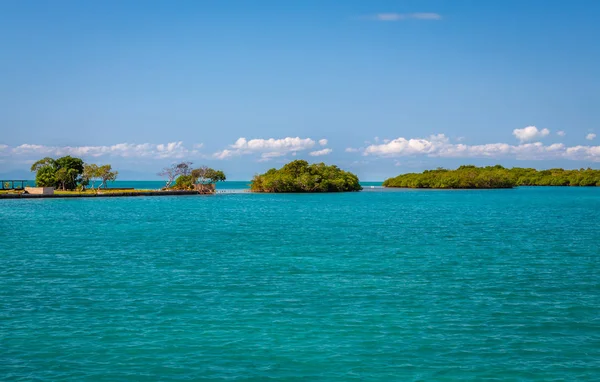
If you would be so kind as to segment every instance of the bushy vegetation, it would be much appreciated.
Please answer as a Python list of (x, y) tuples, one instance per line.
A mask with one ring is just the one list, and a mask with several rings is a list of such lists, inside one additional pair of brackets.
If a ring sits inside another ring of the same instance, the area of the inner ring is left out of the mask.
[(85, 164), (82, 159), (70, 156), (66, 156), (56, 159), (47, 157), (37, 161), (31, 167), (31, 171), (36, 173), (36, 185), (39, 187), (53, 187), (56, 189), (67, 190), (84, 189), (91, 181), (98, 180), (101, 182), (100, 186), (107, 187), (107, 181), (114, 181), (119, 173), (116, 171), (112, 171), (111, 165), (104, 165), (100, 166), (93, 164)]
[(358, 191), (362, 189), (357, 176), (349, 172), (343, 171), (334, 165), (328, 166), (323, 163), (311, 164), (304, 160), (295, 160), (285, 165), (279, 170), (274, 168), (269, 170), (263, 174), (254, 176), (251, 185), (251, 190), (257, 192), (285, 193), (290, 192), (335, 192)]
[(507, 169), (500, 165), (484, 167), (469, 166), (461, 166), (455, 170), (451, 170), (439, 168), (435, 170), (427, 170), (422, 173), (410, 173), (387, 179), (383, 184), (386, 187), (423, 188), (458, 189), (489, 188), (511, 188), (517, 186), (600, 186), (600, 170), (585, 169), (575, 170), (553, 169), (540, 171), (530, 168), (515, 168)]
[(530, 168), (513, 168), (509, 170), (517, 186), (600, 186), (600, 170), (594, 170), (590, 168), (585, 169), (573, 170), (556, 169), (542, 170), (538, 171)]
[(223, 171), (217, 170), (204, 166), (194, 169), (192, 166), (192, 162), (179, 162), (163, 169), (158, 175), (167, 177), (165, 189), (184, 190), (190, 190), (197, 189), (202, 185), (212, 185), (218, 182), (227, 180)]

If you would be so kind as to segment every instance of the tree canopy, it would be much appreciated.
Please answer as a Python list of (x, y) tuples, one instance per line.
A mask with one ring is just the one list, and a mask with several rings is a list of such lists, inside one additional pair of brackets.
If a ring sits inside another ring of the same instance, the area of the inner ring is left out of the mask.
[(37, 161), (31, 167), (31, 171), (36, 173), (36, 184), (40, 187), (51, 187), (60, 188), (64, 190), (72, 190), (76, 188), (84, 169), (84, 163), (82, 159), (69, 156), (65, 156), (57, 159), (47, 157)]
[(118, 175), (118, 171), (113, 171), (111, 165), (109, 164), (99, 166), (95, 164), (85, 164), (84, 169), (82, 176), (82, 184), (87, 185), (91, 182), (93, 190), (95, 187), (95, 180), (100, 182), (98, 189), (103, 188), (101, 187), (107, 188), (107, 181), (115, 181)]
[(101, 182), (101, 186), (106, 187), (106, 181), (115, 181), (118, 172), (113, 171), (110, 164), (100, 166), (93, 164), (85, 164), (82, 159), (70, 156), (66, 156), (56, 159), (47, 157), (37, 161), (31, 167), (31, 171), (36, 173), (36, 185), (39, 187), (53, 187), (64, 190), (73, 190), (77, 188), (78, 184), (85, 186), (97, 179)]
[(554, 169), (538, 171), (532, 168), (515, 168), (507, 169), (500, 165), (483, 167), (478, 167), (470, 165), (466, 165), (454, 170), (439, 168), (435, 170), (427, 170), (422, 173), (410, 173), (387, 179), (383, 184), (386, 187), (421, 188), (460, 189), (485, 188), (511, 188), (517, 186), (600, 186), (600, 170), (584, 169), (574, 170)]
[(298, 192), (335, 192), (358, 191), (362, 189), (359, 183), (358, 177), (354, 174), (340, 169), (334, 165), (327, 166), (323, 163), (311, 164), (304, 160), (295, 160), (285, 165), (280, 169), (273, 168), (262, 174), (254, 176), (251, 186), (251, 190), (257, 192), (270, 192), (275, 193)]
[[(204, 166), (194, 169), (192, 166), (193, 162), (180, 162), (164, 168), (158, 175), (167, 177), (166, 189), (170, 188), (180, 190), (189, 190), (196, 189), (198, 185), (212, 185), (218, 182), (227, 180), (223, 171), (217, 170)], [(174, 180), (175, 184), (171, 186)]]

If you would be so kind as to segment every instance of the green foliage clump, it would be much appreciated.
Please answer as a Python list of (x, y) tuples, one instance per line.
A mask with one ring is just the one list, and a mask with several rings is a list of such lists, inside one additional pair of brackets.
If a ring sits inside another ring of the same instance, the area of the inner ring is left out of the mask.
[(600, 170), (585, 169), (575, 170), (553, 169), (540, 171), (530, 168), (516, 168), (508, 169), (499, 165), (483, 167), (469, 166), (461, 166), (455, 170), (440, 169), (432, 170), (427, 170), (422, 173), (410, 173), (387, 179), (383, 184), (386, 187), (421, 188), (460, 189), (489, 188), (511, 188), (517, 186), (600, 186)]
[(192, 180), (192, 176), (190, 175), (180, 175), (175, 181), (175, 183), (172, 189), (179, 190), (191, 190), (194, 188), (194, 184)]
[(510, 170), (514, 178), (517, 185), (528, 186), (600, 186), (600, 170), (594, 170), (590, 168), (575, 170), (567, 170), (559, 168), (539, 171), (531, 168), (514, 168)]
[[(210, 185), (221, 181), (225, 181), (226, 177), (223, 171), (217, 170), (203, 166), (192, 170), (191, 162), (183, 162), (178, 164), (175, 164), (169, 168), (165, 168), (160, 174), (169, 177), (166, 188), (169, 188), (177, 190), (191, 190), (196, 189), (196, 185)], [(175, 176), (176, 176), (174, 187), (169, 187)]]
[(31, 167), (31, 171), (36, 173), (36, 185), (39, 187), (53, 187), (57, 189), (66, 190), (85, 189), (89, 182), (98, 179), (101, 183), (100, 187), (102, 186), (106, 187), (106, 181), (115, 181), (118, 174), (117, 170), (113, 172), (110, 164), (100, 166), (93, 164), (85, 164), (82, 159), (69, 156), (65, 156), (57, 159), (47, 157), (37, 161)]
[(349, 172), (343, 171), (334, 165), (328, 166), (323, 163), (313, 164), (309, 165), (307, 161), (303, 160), (295, 160), (285, 165), (279, 170), (273, 168), (263, 174), (254, 176), (251, 185), (251, 190), (257, 192), (271, 192), (275, 193), (298, 192), (335, 192), (358, 191), (362, 189), (357, 176)]
[(54, 187), (58, 189), (69, 190), (74, 190), (82, 179), (78, 178), (82, 175), (84, 168), (84, 162), (79, 158), (68, 156), (55, 159), (47, 157), (37, 161), (31, 166), (31, 171), (36, 173), (36, 185), (39, 187)]

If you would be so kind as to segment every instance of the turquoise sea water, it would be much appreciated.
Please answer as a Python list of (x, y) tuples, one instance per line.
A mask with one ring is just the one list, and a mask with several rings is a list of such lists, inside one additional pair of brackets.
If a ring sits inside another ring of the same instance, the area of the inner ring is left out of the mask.
[(387, 190), (345, 194), (277, 195), (240, 193), (203, 196), (24, 200), (0, 200), (0, 379), (57, 380), (203, 379), (319, 381), (342, 380), (404, 381), (425, 380), (600, 380), (600, 188), (520, 188), (511, 190), (449, 191)]

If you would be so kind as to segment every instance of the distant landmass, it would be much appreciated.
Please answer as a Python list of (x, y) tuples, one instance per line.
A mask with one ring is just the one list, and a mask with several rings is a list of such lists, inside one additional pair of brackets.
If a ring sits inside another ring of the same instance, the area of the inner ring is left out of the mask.
[(470, 165), (465, 165), (453, 170), (439, 168), (435, 170), (427, 170), (421, 173), (413, 173), (403, 174), (393, 178), (386, 179), (383, 184), (384, 187), (414, 188), (451, 189), (477, 189), (510, 188), (518, 186), (600, 186), (600, 170), (587, 169), (571, 170), (560, 169), (538, 170), (531, 168), (506, 168), (500, 165), (483, 167), (478, 167)]

